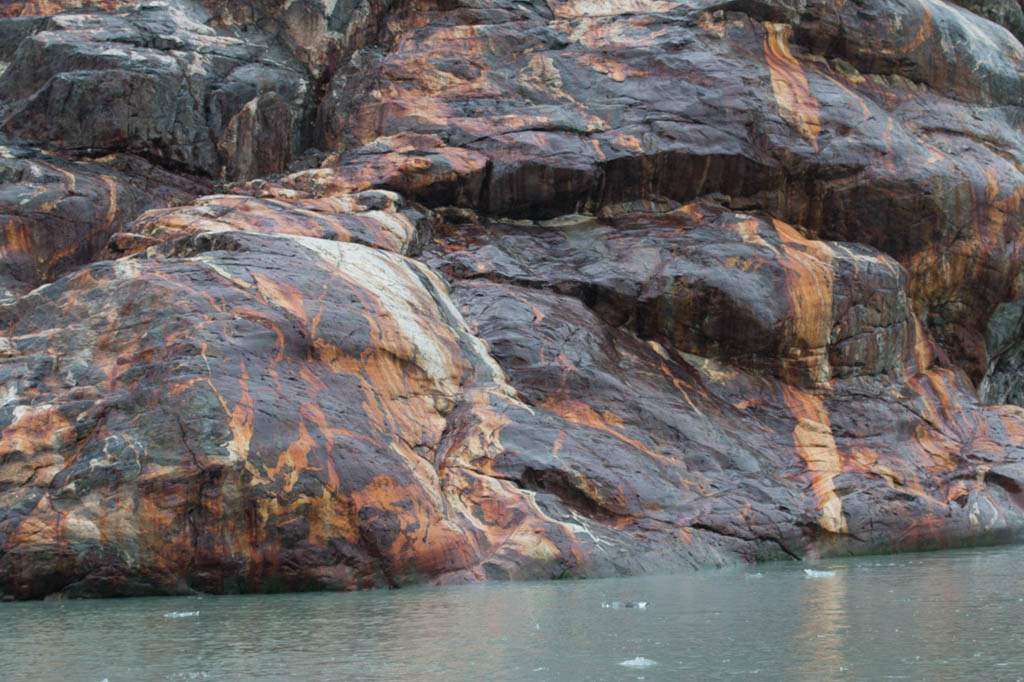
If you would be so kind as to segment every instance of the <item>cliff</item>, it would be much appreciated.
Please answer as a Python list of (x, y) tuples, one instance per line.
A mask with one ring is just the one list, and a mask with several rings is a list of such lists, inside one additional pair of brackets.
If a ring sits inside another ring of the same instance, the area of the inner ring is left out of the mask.
[(1016, 0), (863, 0), (216, 0), (154, 1), (0, 0), (0, 593), (14, 598), (321, 589), (652, 572), (737, 561), (927, 548), (1015, 540), (1024, 528), (1024, 408), (1024, 290), (1024, 17)]

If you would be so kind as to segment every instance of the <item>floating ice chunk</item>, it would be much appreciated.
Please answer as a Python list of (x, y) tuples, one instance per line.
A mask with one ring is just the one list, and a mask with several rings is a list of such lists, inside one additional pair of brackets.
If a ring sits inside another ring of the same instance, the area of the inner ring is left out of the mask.
[(638, 668), (646, 668), (656, 665), (656, 661), (640, 656), (620, 662), (618, 665), (625, 667)]
[(646, 609), (648, 605), (648, 601), (620, 601), (607, 602), (603, 602), (601, 605), (602, 608), (612, 608), (616, 609), (629, 608)]
[(186, 612), (169, 612), (162, 615), (166, 618), (174, 618), (195, 617), (199, 615), (200, 611), (190, 611)]
[(835, 571), (821, 571), (809, 569), (804, 569), (805, 575), (809, 578), (826, 578), (833, 577), (836, 575)]

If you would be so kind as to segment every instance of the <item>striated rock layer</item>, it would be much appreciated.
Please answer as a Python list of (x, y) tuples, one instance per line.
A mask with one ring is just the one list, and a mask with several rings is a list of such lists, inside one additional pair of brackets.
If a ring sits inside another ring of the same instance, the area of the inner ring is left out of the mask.
[(724, 563), (1014, 541), (1024, 526), (1024, 220), (1024, 20), (1017, 2), (674, 0), (189, 1), (183, 2), (0, 2), (0, 596), (16, 598), (324, 589), (653, 572)]

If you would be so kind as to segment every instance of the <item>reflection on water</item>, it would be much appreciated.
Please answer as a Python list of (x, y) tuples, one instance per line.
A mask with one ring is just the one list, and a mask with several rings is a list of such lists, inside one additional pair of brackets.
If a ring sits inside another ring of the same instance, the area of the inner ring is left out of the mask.
[[(453, 681), (770, 680), (1024, 680), (1024, 581), (1020, 569), (1024, 548), (999, 549), (823, 561), (813, 568), (835, 572), (832, 577), (808, 577), (802, 564), (775, 564), (675, 576), (576, 582), (555, 582), (366, 593), (177, 598), (0, 604), (0, 678), (8, 682), (27, 680), (109, 681), (136, 680), (369, 680)], [(647, 608), (601, 608), (616, 602), (650, 602)]]
[(793, 679), (806, 680), (819, 679), (820, 671), (833, 671), (837, 675), (846, 671), (849, 666), (845, 665), (845, 648), (848, 571), (821, 572), (810, 578), (805, 570), (805, 589), (799, 596), (799, 604), (795, 611), (801, 616), (802, 626), (796, 640), (796, 654), (793, 658), (795, 669)]

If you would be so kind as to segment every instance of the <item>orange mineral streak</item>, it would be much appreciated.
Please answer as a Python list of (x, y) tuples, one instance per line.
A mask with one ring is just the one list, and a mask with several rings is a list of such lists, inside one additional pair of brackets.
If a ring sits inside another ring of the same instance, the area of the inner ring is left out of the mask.
[[(108, 186), (108, 205), (103, 228), (109, 228), (113, 223), (117, 216), (118, 211), (119, 197), (117, 184), (110, 178), (106, 176), (101, 176), (101, 180)], [(72, 174), (68, 173), (71, 178), (69, 191), (74, 189), (74, 178)]]
[(655, 452), (643, 444), (621, 432), (624, 425), (623, 419), (612, 413), (600, 411), (583, 402), (549, 395), (539, 406), (548, 410), (573, 423), (599, 430), (608, 434), (638, 450), (652, 457), (675, 462)]
[(249, 391), (249, 376), (244, 361), (241, 361), (241, 375), (238, 380), (241, 393), (240, 399), (234, 407), (230, 407), (221, 393), (217, 389), (212, 381), (206, 380), (223, 408), (228, 418), (228, 425), (233, 437), (224, 444), (231, 458), (237, 460), (247, 461), (251, 442), (255, 426), (255, 403)]
[(835, 492), (833, 478), (842, 472), (842, 463), (832, 433), (830, 421), (822, 398), (787, 386), (783, 386), (783, 397), (796, 422), (793, 433), (794, 444), (798, 455), (804, 462), (810, 477), (813, 492), (817, 501), (817, 508), (821, 513), (819, 522), (824, 529), (833, 533), (848, 533), (847, 523), (843, 515), (841, 501)]
[(33, 231), (31, 225), (15, 218), (8, 221), (0, 232), (0, 257), (7, 258), (18, 253), (33, 254)]
[(881, 477), (890, 487), (898, 489), (902, 492), (924, 498), (933, 499), (923, 489), (914, 470), (904, 461), (881, 455), (870, 449), (855, 446), (841, 456), (846, 471), (858, 471), (867, 474)]
[(267, 301), (285, 310), (293, 315), (306, 327), (307, 317), (304, 298), (301, 291), (285, 282), (280, 281), (259, 273), (254, 273), (253, 277), (260, 292)]
[(785, 266), (786, 292), (791, 304), (792, 316), (787, 322), (790, 332), (784, 359), (787, 379), (797, 382), (803, 377), (817, 385), (823, 385), (828, 381), (830, 372), (827, 349), (832, 326), (833, 307), (832, 274), (831, 263), (835, 254), (824, 242), (806, 239), (788, 224), (773, 219), (773, 224), (782, 242), (783, 252), (780, 256)]
[(508, 400), (503, 396), (490, 391), (475, 390), (467, 394), (472, 415), (475, 419), (473, 428), (460, 440), (456, 449), (449, 449), (441, 453), (439, 468), (456, 467), (464, 467), (488, 475), (496, 475), (492, 467), (494, 458), (505, 450), (501, 440), (501, 430), (513, 423), (510, 418), (491, 405), (493, 399)]
[(770, 73), (773, 91), (781, 116), (818, 150), (817, 139), (821, 128), (818, 101), (810, 93), (807, 79), (799, 63), (791, 53), (788, 44), (792, 29), (789, 24), (765, 23), (766, 33), (764, 44), (765, 57)]
[[(306, 497), (302, 499), (309, 503), (302, 515), (303, 519), (309, 526), (309, 542), (315, 546), (323, 546), (333, 539), (343, 538), (348, 541), (355, 543), (359, 541), (358, 516), (357, 510), (347, 498), (337, 493), (337, 481), (335, 475), (335, 484), (324, 488), (321, 497)], [(334, 465), (330, 465), (332, 472)]]
[[(73, 255), (82, 248), (84, 244), (101, 236), (105, 241), (109, 236), (111, 227), (119, 215), (119, 199), (118, 186), (114, 180), (106, 176), (100, 176), (100, 180), (108, 186), (107, 209), (103, 222), (94, 226), (86, 233), (78, 237), (66, 248), (54, 251), (48, 255), (48, 264), (53, 264), (63, 259)], [(49, 164), (44, 164), (49, 168), (68, 177), (68, 191), (73, 192), (76, 182), (73, 174)]]
[(52, 545), (60, 542), (60, 513), (54, 510), (51, 504), (49, 495), (44, 495), (35, 506), (31, 514), (18, 524), (8, 540), (7, 545), (12, 547), (38, 545)]
[[(807, 239), (789, 224), (773, 219), (772, 224), (781, 244), (781, 249), (772, 245), (760, 231), (764, 224), (753, 218), (730, 223), (729, 229), (737, 233), (745, 243), (767, 247), (776, 252), (786, 280), (785, 292), (790, 302), (790, 314), (785, 322), (787, 333), (784, 338), (783, 357), (783, 377), (794, 385), (826, 386), (830, 375), (827, 352), (833, 321), (833, 274), (832, 263), (836, 254), (826, 242)], [(732, 266), (745, 270), (758, 267), (757, 261), (737, 260)]]
[(502, 558), (508, 557), (513, 565), (521, 562), (523, 558), (544, 561), (556, 559), (572, 561), (579, 561), (582, 554), (574, 538), (566, 546), (559, 546), (552, 538), (553, 534), (570, 539), (575, 537), (568, 525), (553, 521), (544, 514), (535, 503), (534, 494), (517, 488), (513, 483), (465, 469), (454, 469), (446, 477), (446, 487), (459, 495), (449, 495), (450, 512), (467, 530), (466, 536), (474, 538), (480, 562), (493, 561), (500, 563)]
[[(573, 529), (548, 517), (537, 505), (532, 492), (522, 490), (493, 470), (494, 458), (505, 450), (499, 434), (513, 421), (499, 408), (510, 399), (498, 390), (471, 390), (466, 395), (471, 413), (471, 428), (460, 436), (453, 449), (442, 450), (438, 468), (448, 518), (457, 519), (459, 525), (467, 530), (467, 538), (472, 540), (481, 562), (492, 561), (504, 565), (503, 557), (511, 558), (510, 569), (514, 569), (521, 557), (544, 560), (580, 561), (583, 555), (574, 538), (567, 545), (556, 543), (551, 537), (576, 538)], [(557, 440), (552, 449), (560, 447)], [(517, 403), (517, 408), (528, 409)]]
[(951, 245), (934, 245), (923, 249), (912, 256), (907, 266), (910, 276), (909, 293), (918, 309), (932, 305), (943, 303), (960, 296), (964, 282), (971, 281), (978, 263), (982, 261), (979, 257), (979, 248), (977, 242), (973, 240), (956, 241)]
[(598, 72), (606, 75), (613, 80), (619, 82), (625, 81), (627, 77), (640, 77), (648, 75), (648, 74), (611, 59), (598, 55), (587, 54), (578, 56), (577, 61), (588, 66)]
[(1017, 446), (1024, 446), (1024, 408), (1010, 405), (999, 405), (991, 408), (997, 415), (1007, 435), (1012, 438)]
[(337, 374), (346, 374), (358, 376), (366, 364), (363, 359), (345, 353), (335, 345), (321, 338), (315, 338), (313, 342), (314, 358), (319, 361), (327, 364), (331, 371)]
[(13, 409), (14, 418), (11, 424), (3, 430), (0, 440), (0, 462), (9, 454), (18, 453), (30, 456), (55, 450), (63, 443), (72, 427), (71, 422), (61, 416), (56, 405), (40, 405), (29, 407), (20, 406)]
[[(935, 42), (934, 38), (935, 28), (930, 5), (931, 0), (917, 0), (922, 9), (921, 22), (914, 36), (901, 50), (901, 54), (909, 54), (926, 43), (931, 44)], [(941, 45), (945, 41), (940, 41)]]
[[(16, 489), (21, 486), (46, 487), (66, 464), (64, 458), (59, 452), (60, 446), (71, 437), (72, 424), (58, 413), (56, 406), (44, 405), (35, 407), (15, 407), (14, 420), (0, 435), (0, 489)], [(0, 506), (4, 496), (0, 495)]]
[[(402, 485), (388, 475), (378, 474), (365, 488), (351, 492), (351, 498), (356, 508), (363, 511), (363, 516), (372, 517), (373, 510), (377, 509), (391, 517), (397, 526), (396, 532), (391, 533), (391, 545), (378, 545), (377, 549), (385, 556), (389, 557), (395, 567), (430, 575), (435, 575), (443, 572), (463, 569), (476, 563), (479, 558), (473, 543), (468, 541), (465, 532), (443, 518), (438, 508), (419, 484)], [(379, 543), (385, 538), (373, 538)]]
[(944, 519), (934, 515), (926, 515), (917, 518), (911, 522), (900, 536), (895, 540), (894, 545), (910, 547), (916, 545), (934, 545), (942, 542), (946, 525)]
[(0, 17), (35, 16), (49, 16), (70, 10), (80, 9), (85, 6), (90, 6), (105, 11), (111, 11), (133, 3), (132, 0), (20, 0), (0, 3)]
[(921, 416), (927, 424), (937, 431), (943, 431), (944, 435), (952, 440), (964, 440), (975, 431), (975, 424), (957, 396), (962, 395), (961, 389), (957, 385), (957, 376), (952, 370), (935, 368), (929, 371), (907, 378), (907, 383), (921, 398), (920, 410)]
[(908, 377), (912, 373), (925, 372), (935, 364), (937, 354), (934, 343), (926, 333), (921, 322), (919, 317), (915, 314), (913, 317), (913, 356), (916, 364), (916, 368), (907, 368)]
[(133, 224), (133, 231), (163, 240), (171, 239), (183, 233), (196, 234), (204, 232), (239, 231), (272, 234), (290, 234), (345, 242), (362, 240), (382, 249), (399, 252), (405, 250), (416, 229), (406, 217), (392, 210), (363, 210), (355, 197), (344, 195), (318, 198), (294, 199), (253, 198), (228, 195), (215, 195), (197, 200), (193, 206), (149, 211)]
[(274, 466), (265, 468), (266, 473), (269, 479), (278, 479), (284, 470), (284, 481), (276, 481), (282, 485), (282, 490), (286, 493), (290, 493), (298, 479), (301, 472), (310, 469), (308, 458), (309, 452), (318, 445), (311, 436), (304, 420), (300, 418), (298, 428), (299, 433), (296, 440), (291, 443), (287, 449), (280, 453)]

